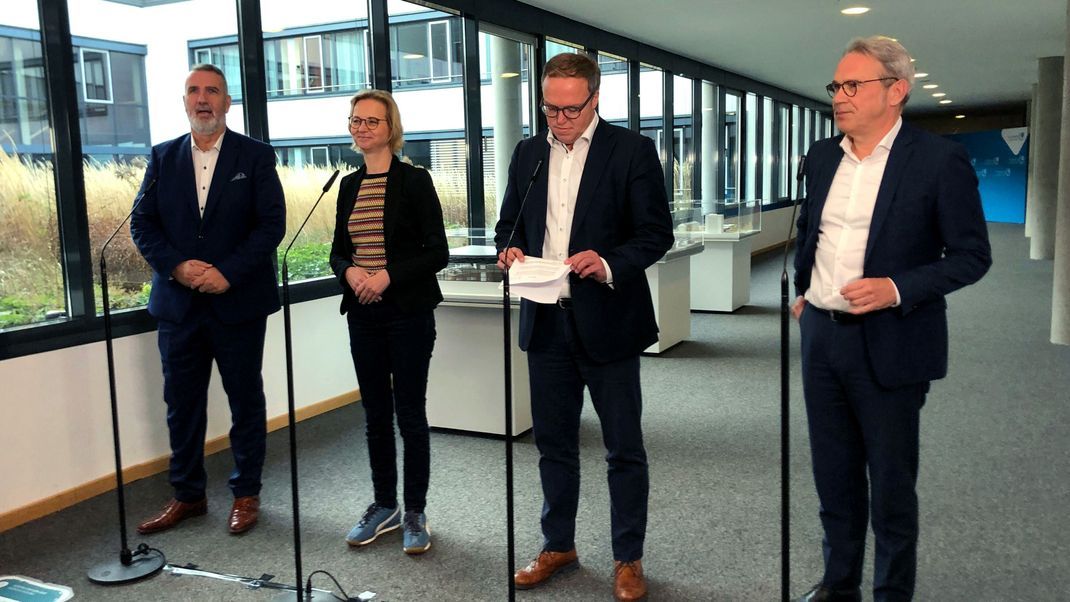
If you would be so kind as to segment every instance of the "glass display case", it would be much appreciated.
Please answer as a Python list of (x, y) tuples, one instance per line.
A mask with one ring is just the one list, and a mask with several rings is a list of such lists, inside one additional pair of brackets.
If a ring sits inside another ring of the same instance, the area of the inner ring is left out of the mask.
[(703, 207), (701, 202), (696, 200), (687, 207), (678, 202), (672, 211), (674, 228), (678, 235), (690, 238), (736, 240), (761, 232), (762, 205), (760, 200), (716, 200)]

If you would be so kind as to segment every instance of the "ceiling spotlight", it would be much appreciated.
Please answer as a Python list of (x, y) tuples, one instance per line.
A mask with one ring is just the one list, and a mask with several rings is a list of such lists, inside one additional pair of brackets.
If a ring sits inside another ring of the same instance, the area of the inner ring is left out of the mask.
[(925, 72), (917, 72), (916, 71), (915, 76), (916, 79), (921, 78), (925, 78), (929, 76), (929, 73)]
[(425, 57), (425, 55), (418, 53), (407, 53), (402, 56), (403, 59), (421, 59)]
[(959, 114), (954, 116), (955, 119), (963, 119), (967, 116), (963, 114)]
[(946, 96), (946, 93), (941, 92), (937, 92), (932, 94), (932, 96), (936, 98), (940, 98)]
[(911, 64), (912, 63), (916, 62), (916, 59), (912, 58), (910, 60)]
[(934, 89), (939, 87), (939, 85), (937, 84), (927, 84), (923, 85), (924, 90), (925, 89)]
[(518, 77), (520, 74), (516, 72), (504, 72), (500, 74), (501, 79), (502, 78), (511, 78)]
[(939, 104), (948, 104), (952, 103), (952, 100), (948, 99), (943, 99), (939, 101)]
[(861, 6), (853, 6), (841, 10), (842, 14), (850, 16), (855, 16), (864, 14), (870, 11), (871, 9), (867, 7)]

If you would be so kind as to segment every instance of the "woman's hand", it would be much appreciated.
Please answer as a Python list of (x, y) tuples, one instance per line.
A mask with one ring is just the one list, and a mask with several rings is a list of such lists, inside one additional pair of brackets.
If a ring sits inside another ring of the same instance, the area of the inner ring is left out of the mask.
[(361, 304), (366, 304), (381, 301), (383, 293), (390, 284), (390, 276), (385, 269), (377, 272), (365, 278), (354, 288), (354, 292), (357, 296), (358, 300)]

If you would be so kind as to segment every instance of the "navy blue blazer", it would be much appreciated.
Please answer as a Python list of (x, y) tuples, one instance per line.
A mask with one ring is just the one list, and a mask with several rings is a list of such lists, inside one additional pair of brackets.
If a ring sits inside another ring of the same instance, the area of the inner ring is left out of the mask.
[[(597, 252), (608, 264), (613, 274), (613, 287), (571, 273), (569, 277), (577, 327), (584, 350), (594, 361), (607, 362), (637, 355), (656, 341), (658, 331), (645, 269), (663, 257), (674, 241), (662, 166), (652, 139), (600, 120), (594, 132), (579, 186), (569, 241), (569, 256), (588, 249)], [(509, 178), (495, 232), (496, 248), (503, 249), (515, 225), (516, 232), (510, 245), (521, 249), (526, 255), (541, 256), (545, 236), (550, 145), (542, 132), (517, 144), (510, 163)], [(519, 330), (519, 347), (527, 351), (534, 327), (535, 303), (522, 300)], [(520, 202), (539, 160), (544, 161), (521, 213)]]
[[(390, 284), (383, 293), (383, 299), (395, 303), (402, 311), (409, 312), (433, 309), (443, 300), (436, 274), (448, 264), (449, 256), (440, 202), (429, 173), (424, 169), (402, 162), (394, 156), (388, 172), (384, 203), (384, 240)], [(336, 221), (329, 263), (343, 291), (340, 313), (345, 314), (357, 301), (345, 277), (345, 271), (351, 266), (354, 249), (348, 230), (348, 222), (368, 167), (362, 166), (359, 170), (344, 177), (340, 183), (336, 209)]]
[[(868, 358), (879, 385), (890, 388), (926, 382), (944, 377), (947, 371), (948, 339), (945, 295), (980, 279), (991, 265), (991, 251), (975, 174), (965, 149), (959, 144), (903, 123), (891, 149), (874, 207), (863, 265), (863, 277), (890, 277), (900, 292), (901, 305), (868, 315), (863, 323)], [(800, 296), (809, 288), (824, 203), (842, 157), (842, 135), (814, 143), (805, 162), (806, 196), (799, 212), (795, 262), (795, 288)]]
[(268, 315), (279, 309), (275, 261), (276, 250), (285, 233), (286, 213), (283, 191), (275, 167), (275, 155), (271, 146), (227, 129), (224, 135), (202, 218), (199, 210), (189, 134), (154, 146), (142, 185), (142, 191), (155, 179), (157, 185), (147, 193), (131, 219), (131, 232), (134, 242), (154, 271), (148, 309), (155, 318), (180, 323), (189, 309), (194, 293), (173, 279), (170, 273), (183, 261), (195, 258), (215, 265), (231, 285), (223, 294), (207, 295), (212, 309), (221, 322), (233, 324)]

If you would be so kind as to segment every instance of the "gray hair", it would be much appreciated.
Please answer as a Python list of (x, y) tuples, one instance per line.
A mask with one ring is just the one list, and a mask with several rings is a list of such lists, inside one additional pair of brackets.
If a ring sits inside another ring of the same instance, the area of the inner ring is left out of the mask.
[(199, 63), (191, 67), (190, 72), (191, 73), (198, 71), (210, 72), (219, 76), (223, 82), (223, 94), (229, 94), (227, 81), (224, 73), (218, 66), (208, 63)]
[(843, 54), (857, 53), (872, 57), (881, 63), (883, 69), (888, 76), (903, 80), (907, 83), (907, 92), (901, 104), (905, 105), (909, 99), (914, 83), (915, 69), (908, 52), (899, 42), (888, 37), (879, 35), (875, 36), (854, 38), (849, 44)]

